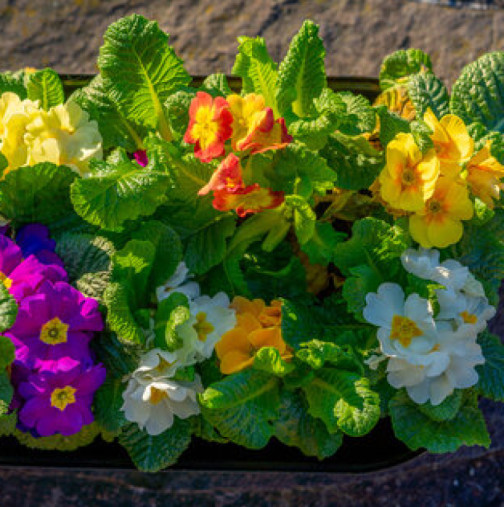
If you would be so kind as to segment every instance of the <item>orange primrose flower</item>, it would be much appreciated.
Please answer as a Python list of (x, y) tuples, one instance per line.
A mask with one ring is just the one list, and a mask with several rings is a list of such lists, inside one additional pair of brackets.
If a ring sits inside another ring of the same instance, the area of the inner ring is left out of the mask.
[(225, 190), (229, 192), (232, 192), (244, 187), (242, 176), (242, 169), (239, 158), (233, 153), (229, 153), (227, 157), (223, 160), (215, 171), (207, 184), (199, 190), (198, 195), (206, 195), (211, 191), (220, 191)]
[(472, 218), (474, 211), (472, 202), (469, 197), (466, 185), (448, 177), (441, 176), (438, 181), (433, 196), (426, 202), (423, 210), (409, 217), (409, 228), (411, 236), (424, 248), (438, 247), (443, 248), (456, 243), (461, 239), (463, 232), (462, 220), (468, 220)]
[(491, 155), (491, 143), (489, 140), (482, 149), (475, 154), (469, 161), (466, 167), (467, 171), (467, 181), (470, 187), (472, 194), (481, 199), (489, 208), (493, 209), (494, 205), (493, 199), (498, 200), (502, 186), (500, 178), (504, 177), (504, 166), (500, 164), (496, 158)]
[(256, 213), (268, 209), (272, 209), (278, 207), (284, 200), (284, 193), (281, 191), (273, 191), (269, 188), (260, 187), (257, 183), (243, 188), (239, 188), (231, 192), (224, 190), (220, 190), (214, 191), (213, 207), (218, 210), (225, 211), (235, 210), (239, 217), (243, 217), (250, 213)]
[(230, 374), (240, 371), (253, 365), (257, 351), (264, 347), (274, 347), (279, 351), (282, 358), (287, 360), (292, 358), (292, 352), (284, 341), (281, 334), (281, 302), (274, 300), (268, 307), (262, 299), (251, 300), (238, 296), (233, 299), (231, 306), (236, 312), (237, 323), (235, 327), (223, 335), (215, 347), (217, 356), (220, 361), (220, 369), (223, 374)]
[(216, 97), (214, 100), (208, 93), (202, 92), (197, 92), (196, 96), (192, 101), (189, 110), (190, 121), (184, 136), (184, 141), (190, 144), (195, 144), (195, 156), (201, 159), (202, 162), (208, 162), (217, 157), (224, 155), (225, 151), (224, 145), (225, 141), (231, 138), (233, 117), (230, 111), (228, 102), (222, 97)]
[(280, 118), (275, 120), (273, 110), (269, 107), (265, 107), (264, 97), (251, 93), (244, 97), (234, 94), (227, 97), (231, 112), (233, 116), (233, 123), (232, 146), (234, 151), (250, 151), (251, 154), (264, 152), (270, 150), (281, 149), (288, 145), (294, 139), (288, 134), (284, 119)]

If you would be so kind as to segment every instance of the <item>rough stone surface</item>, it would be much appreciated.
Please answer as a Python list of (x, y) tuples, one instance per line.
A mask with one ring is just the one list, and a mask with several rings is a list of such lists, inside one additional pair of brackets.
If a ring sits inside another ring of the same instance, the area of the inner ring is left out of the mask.
[(504, 41), (504, 12), (497, 7), (503, 4), (502, 0), (462, 2), (457, 4), (467, 4), (465, 8), (452, 8), (435, 4), (450, 4), (451, 0), (365, 0), (234, 0), (172, 0), (106, 0), (0, 0), (0, 68), (5, 70), (29, 66), (37, 67), (50, 66), (63, 73), (93, 73), (104, 30), (113, 21), (123, 16), (136, 12), (159, 21), (162, 28), (173, 35), (171, 40), (180, 56), (184, 58), (188, 71), (194, 74), (205, 74), (217, 71), (230, 72), (234, 59), (237, 35), (266, 36), (270, 52), (278, 61), (284, 55), (291, 37), (299, 28), (305, 18), (311, 18), (321, 25), (321, 32), (327, 48), (327, 67), (329, 75), (376, 76), (382, 58), (395, 49), (418, 47), (430, 53), (439, 76), (451, 83), (456, 78), (463, 66), (489, 50), (502, 49)]

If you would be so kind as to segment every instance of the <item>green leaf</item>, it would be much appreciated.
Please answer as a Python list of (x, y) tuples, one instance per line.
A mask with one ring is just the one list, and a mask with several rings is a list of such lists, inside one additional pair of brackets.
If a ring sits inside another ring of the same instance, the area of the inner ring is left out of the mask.
[(183, 344), (176, 331), (177, 327), (185, 322), (189, 319), (190, 315), (189, 305), (187, 297), (183, 294), (175, 292), (159, 303), (155, 318), (154, 330), (155, 332), (155, 343), (158, 347), (172, 351), (180, 348)]
[(460, 410), (463, 400), (463, 390), (455, 390), (451, 395), (446, 398), (441, 404), (434, 406), (429, 402), (418, 405), (418, 409), (426, 416), (435, 421), (445, 421), (454, 419)]
[(175, 140), (182, 140), (189, 123), (189, 111), (190, 105), (195, 95), (194, 91), (191, 89), (183, 89), (185, 90), (180, 90), (170, 95), (165, 102), (164, 105), (169, 122), (171, 130)]
[(323, 367), (327, 362), (334, 366), (351, 371), (359, 371), (362, 369), (351, 347), (347, 345), (340, 346), (330, 342), (326, 342), (315, 339), (309, 342), (302, 344), (302, 347), (296, 353), (296, 357), (307, 364), (312, 368), (317, 370)]
[(26, 88), (24, 84), (25, 79), (25, 75), (24, 71), (17, 72), (15, 73), (7, 71), (8, 72), (0, 73), (0, 94), (8, 92), (12, 92), (19, 96), (20, 99), (23, 100), (27, 98), (27, 93)]
[(94, 395), (94, 401), (93, 405), (95, 420), (100, 427), (107, 431), (115, 433), (119, 431), (127, 422), (125, 418), (124, 413), (121, 409), (124, 401), (122, 395), (127, 385), (122, 378), (112, 378), (109, 374), (107, 379)]
[(315, 231), (316, 216), (315, 212), (307, 201), (299, 195), (290, 195), (285, 197), (285, 204), (288, 209), (292, 210), (294, 221), (294, 228), (298, 242), (302, 245), (311, 239)]
[(490, 130), (504, 132), (504, 94), (502, 84), (504, 77), (504, 52), (499, 52), (488, 53), (466, 66), (453, 86), (450, 104), (451, 112), (457, 115), (467, 124), (478, 122)]
[(26, 80), (27, 95), (30, 100), (35, 101), (39, 101), (40, 107), (47, 111), (52, 107), (63, 103), (65, 99), (63, 87), (58, 74), (53, 70), (49, 68), (36, 71), (27, 75)]
[(227, 78), (225, 74), (219, 73), (215, 73), (207, 76), (204, 80), (199, 90), (205, 91), (215, 96), (223, 96), (225, 97), (233, 93), (229, 86)]
[(309, 116), (314, 106), (313, 102), (327, 85), (324, 62), (325, 56), (325, 51), (322, 40), (318, 35), (319, 27), (310, 20), (306, 20), (298, 33), (292, 40), (286, 56), (279, 66), (277, 100), (279, 113), (283, 115), (291, 109), (299, 117)]
[(103, 139), (103, 147), (105, 151), (111, 148), (121, 147), (131, 152), (135, 151), (142, 148), (142, 139), (145, 135), (145, 128), (138, 125), (134, 119), (127, 119), (119, 110), (116, 104), (112, 101), (109, 91), (110, 83), (106, 84), (101, 75), (98, 75), (86, 86), (74, 92), (70, 99), (75, 102), (84, 110), (89, 114), (90, 118), (98, 123), (98, 127)]
[(172, 276), (182, 259), (182, 245), (180, 239), (173, 229), (159, 221), (153, 220), (143, 223), (139, 229), (131, 233), (131, 238), (143, 241), (148, 241), (155, 247), (155, 255), (149, 278), (149, 284), (155, 287), (162, 285)]
[(329, 136), (328, 141), (321, 154), (335, 173), (335, 185), (341, 188), (351, 190), (358, 190), (367, 189), (374, 181), (384, 166), (384, 154), (374, 149), (365, 137), (361, 136), (353, 137), (338, 133)]
[(17, 316), (18, 308), (17, 304), (15, 300), (3, 283), (0, 283), (0, 333), (8, 329), (14, 325)]
[(487, 431), (483, 415), (477, 406), (477, 397), (469, 393), (465, 395), (465, 399), (458, 413), (452, 420), (438, 421), (433, 420), (419, 410), (418, 406), (409, 397), (405, 391), (399, 391), (390, 402), (390, 414), (394, 431), (397, 437), (413, 450), (424, 448), (433, 453), (440, 453), (453, 452), (463, 445), (480, 445), (486, 447), (490, 446), (490, 438)]
[(409, 78), (408, 87), (408, 95), (415, 108), (417, 118), (422, 118), (429, 107), (432, 110), (436, 117), (440, 118), (449, 113), (449, 97), (447, 89), (441, 81), (431, 72), (421, 72)]
[(110, 280), (112, 266), (111, 257), (115, 250), (113, 244), (105, 238), (86, 233), (77, 233), (67, 232), (59, 236), (56, 245), (56, 252), (63, 261), (71, 283), (75, 285), (80, 292), (87, 296), (101, 301), (105, 289)]
[(365, 297), (370, 292), (375, 292), (383, 281), (383, 278), (377, 274), (375, 270), (370, 266), (362, 264), (348, 269), (352, 276), (347, 277), (343, 286), (343, 296), (348, 304), (348, 310), (355, 314), (358, 319), (362, 321), (362, 312), (366, 304)]
[(354, 136), (364, 133), (368, 133), (373, 131), (376, 125), (376, 113), (374, 109), (371, 105), (368, 99), (361, 95), (357, 95), (351, 92), (339, 92), (336, 97), (343, 101), (346, 110), (340, 119), (340, 124), (338, 128), (340, 132), (347, 135)]
[(406, 232), (397, 226), (393, 226), (379, 219), (369, 217), (354, 222), (352, 229), (352, 236), (348, 241), (338, 244), (336, 248), (334, 262), (344, 275), (348, 276), (352, 275), (351, 268), (361, 265), (368, 265), (373, 269), (377, 277), (387, 280), (392, 280), (401, 267), (399, 260), (400, 256), (409, 245), (410, 239)]
[(341, 432), (330, 434), (322, 421), (311, 416), (308, 412), (308, 408), (307, 403), (302, 393), (283, 390), (281, 392), (281, 401), (279, 418), (276, 422), (275, 427), (275, 437), (288, 446), (298, 447), (306, 456), (314, 456), (321, 460), (331, 456), (335, 453), (342, 444), (343, 436)]
[(76, 180), (71, 189), (71, 198), (76, 212), (89, 223), (107, 229), (115, 231), (120, 230), (123, 223), (127, 220), (135, 220), (142, 216), (148, 216), (154, 213), (157, 208), (167, 200), (166, 193), (172, 182), (168, 175), (155, 170), (155, 160), (149, 160), (148, 167), (142, 167), (131, 161), (122, 159), (115, 165), (103, 164), (104, 170), (92, 175), (88, 178)]
[(185, 86), (189, 85), (191, 78), (184, 68), (182, 62), (175, 54), (173, 49), (168, 44), (168, 36), (159, 27), (157, 22), (149, 21), (141, 16), (133, 14), (110, 25), (104, 35), (104, 44), (101, 48), (98, 60), (98, 66), (108, 87), (111, 99), (116, 103), (127, 119), (157, 129), (165, 139), (170, 140), (171, 134), (163, 106), (170, 94)]
[(296, 366), (290, 362), (288, 362), (282, 358), (278, 349), (271, 347), (262, 347), (256, 354), (254, 360), (254, 368), (279, 377), (282, 377), (292, 372)]
[(118, 378), (123, 378), (133, 372), (138, 366), (140, 354), (144, 352), (138, 347), (133, 347), (128, 344), (121, 343), (115, 334), (106, 331), (101, 333), (99, 339), (91, 341), (91, 345), (97, 356), (107, 369), (107, 379)]
[(496, 401), (504, 401), (504, 346), (498, 337), (486, 331), (479, 335), (478, 342), (481, 346), (483, 355), (485, 358), (485, 363), (482, 365), (476, 365), (476, 371), (478, 372), (479, 380), (476, 387), (483, 395)]
[(426, 70), (432, 71), (432, 64), (429, 56), (421, 50), (415, 49), (409, 49), (407, 50), (400, 50), (393, 53), (385, 58), (382, 64), (379, 77), (381, 90), (385, 90), (407, 80), (407, 78), (420, 72)]
[(67, 166), (57, 166), (46, 161), (33, 166), (27, 166), (11, 171), (0, 180), (0, 214), (7, 219), (14, 221), (17, 226), (34, 222), (48, 224), (69, 215), (72, 211), (72, 205), (70, 201), (70, 184), (79, 177)]
[(302, 251), (308, 255), (309, 259), (312, 264), (319, 264), (326, 265), (332, 261), (334, 256), (336, 245), (341, 242), (346, 238), (346, 234), (335, 230), (330, 223), (316, 221), (313, 234), (309, 240), (301, 246)]
[(200, 397), (203, 417), (214, 426), (222, 436), (238, 444), (248, 448), (257, 449), (264, 447), (274, 433), (273, 421), (278, 418), (279, 400), (278, 382), (276, 378), (263, 372), (251, 369), (243, 371), (229, 376), (209, 386)]
[(0, 370), (0, 417), (4, 416), (8, 412), (8, 408), (12, 400), (14, 392), (13, 386), (11, 385), (9, 377), (5, 370)]
[(242, 78), (242, 93), (246, 94), (251, 93), (255, 93), (264, 97), (266, 106), (271, 107), (275, 113), (277, 113), (276, 90), (278, 76), (277, 69), (277, 65), (271, 58), (267, 50), (264, 39), (261, 37), (252, 38), (248, 37), (238, 37), (239, 44), (238, 51), (235, 63), (232, 70), (232, 74)]
[(185, 256), (185, 261), (190, 271), (196, 274), (203, 274), (209, 271), (213, 267), (221, 263), (225, 257), (227, 248), (227, 239), (233, 235), (236, 225), (236, 218), (232, 215), (222, 215), (207, 224), (188, 238), (186, 245)]
[(173, 426), (169, 429), (157, 436), (150, 435), (145, 432), (140, 430), (136, 424), (129, 424), (124, 427), (119, 437), (119, 442), (127, 451), (136, 467), (143, 472), (156, 472), (175, 464), (182, 453), (186, 450), (190, 443), (191, 439), (191, 425), (189, 421), (180, 419), (175, 416)]
[[(17, 418), (17, 413), (15, 412), (9, 413), (11, 414), (0, 415), (0, 437), (4, 436), (8, 436), (12, 434), (16, 430)], [(2, 410), (0, 406), (0, 412)]]
[(8, 366), (14, 361), (15, 357), (15, 348), (10, 338), (0, 335), (0, 371), (4, 370)]
[(406, 119), (401, 117), (395, 113), (388, 111), (385, 106), (378, 106), (376, 110), (380, 119), (380, 142), (385, 147), (400, 133), (410, 133), (410, 124)]
[(311, 384), (303, 388), (308, 401), (310, 414), (323, 420), (330, 434), (340, 430), (351, 436), (361, 436), (367, 434), (377, 423), (380, 417), (380, 396), (370, 388), (369, 380), (356, 374), (341, 370), (324, 368), (317, 371)]

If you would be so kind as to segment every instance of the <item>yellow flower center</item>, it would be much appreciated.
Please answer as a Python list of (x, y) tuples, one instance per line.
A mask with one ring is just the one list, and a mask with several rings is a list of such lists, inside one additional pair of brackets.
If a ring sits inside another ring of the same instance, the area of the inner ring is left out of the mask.
[(466, 311), (464, 311), (460, 313), (460, 315), (465, 323), (468, 324), (476, 324), (478, 320), (476, 315), (470, 313)]
[(163, 399), (167, 397), (167, 395), (166, 391), (158, 389), (152, 386), (151, 391), (151, 395), (149, 401), (152, 405), (156, 405), (160, 403)]
[(407, 347), (411, 344), (413, 338), (420, 336), (423, 334), (414, 321), (406, 317), (398, 315), (394, 315), (392, 322), (392, 327), (390, 335), (390, 340), (398, 340), (402, 346)]
[(433, 214), (439, 213), (442, 209), (441, 203), (438, 201), (433, 199), (429, 202), (428, 207), (429, 212)]
[(49, 345), (55, 345), (67, 342), (67, 336), (68, 324), (63, 323), (59, 318), (56, 317), (51, 320), (47, 322), (42, 326), (40, 334), (40, 340), (45, 343)]
[(414, 169), (410, 168), (405, 168), (402, 173), (402, 180), (403, 184), (408, 185), (406, 186), (412, 185), (415, 181), (416, 180), (415, 173)]
[(10, 289), (12, 285), (12, 280), (6, 276), (3, 272), (0, 271), (0, 280), (4, 285), (7, 289)]
[(67, 406), (76, 402), (75, 395), (76, 389), (71, 386), (67, 386), (63, 388), (57, 388), (52, 392), (51, 397), (51, 406), (57, 408), (63, 412)]
[(207, 107), (200, 107), (196, 113), (195, 118), (195, 122), (192, 128), (191, 133), (194, 138), (199, 140), (201, 146), (204, 150), (215, 141), (219, 130), (219, 126), (217, 122), (213, 120), (214, 113), (213, 108)]
[(193, 326), (193, 327), (197, 333), (199, 341), (205, 342), (208, 335), (214, 331), (214, 326), (206, 320), (206, 313), (200, 311), (196, 316), (197, 321)]

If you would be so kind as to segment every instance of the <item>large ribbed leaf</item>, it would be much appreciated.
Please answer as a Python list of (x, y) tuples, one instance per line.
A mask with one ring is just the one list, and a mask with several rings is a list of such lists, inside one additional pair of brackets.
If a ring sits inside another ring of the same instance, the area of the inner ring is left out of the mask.
[(103, 148), (106, 150), (110, 148), (122, 147), (131, 152), (141, 148), (142, 146), (142, 139), (145, 134), (145, 129), (136, 124), (136, 122), (128, 119), (119, 111), (116, 104), (111, 100), (106, 86), (101, 75), (98, 75), (85, 87), (78, 90), (72, 94), (71, 100), (76, 102), (83, 109), (88, 112), (90, 118), (98, 123), (98, 127), (103, 139)]
[(303, 388), (308, 401), (310, 414), (323, 420), (330, 433), (341, 431), (351, 436), (361, 436), (367, 434), (378, 422), (380, 415), (380, 396), (370, 388), (369, 380), (354, 373), (335, 369), (323, 368), (316, 371), (314, 380), (308, 385)]
[(313, 100), (319, 96), (327, 84), (324, 64), (325, 54), (323, 43), (318, 34), (319, 27), (311, 21), (307, 20), (292, 40), (287, 55), (279, 66), (278, 80), (277, 103), (279, 112), (283, 115), (291, 109), (298, 117), (309, 116), (313, 108)]
[(14, 221), (17, 226), (27, 223), (38, 222), (47, 224), (69, 215), (72, 211), (72, 206), (70, 200), (70, 185), (77, 178), (77, 174), (65, 166), (57, 166), (49, 162), (45, 162), (32, 166), (21, 167), (8, 173), (0, 182), (0, 214), (7, 219)]
[(247, 94), (252, 93), (263, 95), (266, 105), (272, 108), (275, 113), (277, 110), (276, 103), (277, 65), (271, 58), (267, 50), (264, 39), (261, 37), (252, 38), (248, 37), (239, 37), (239, 43), (238, 54), (232, 70), (232, 74), (242, 77), (242, 92)]
[(478, 373), (479, 379), (477, 387), (483, 395), (496, 401), (504, 401), (504, 346), (498, 337), (488, 332), (484, 332), (477, 338), (482, 348), (482, 352), (485, 358), (485, 363), (476, 367)]
[(408, 83), (408, 95), (416, 110), (417, 118), (422, 118), (429, 107), (439, 119), (449, 113), (449, 97), (447, 89), (441, 81), (431, 72), (421, 72), (411, 77)]
[(34, 101), (38, 101), (41, 108), (48, 110), (52, 107), (63, 103), (65, 98), (62, 83), (57, 73), (51, 69), (48, 68), (27, 74), (26, 85), (28, 98)]
[(504, 132), (504, 52), (493, 52), (485, 55), (465, 67), (460, 76), (453, 86), (450, 104), (451, 112), (462, 118), (466, 124), (477, 122), (481, 123), (489, 129)]
[(408, 49), (394, 52), (385, 58), (382, 64), (379, 77), (381, 90), (384, 90), (406, 80), (410, 76), (418, 73), (423, 70), (432, 70), (432, 64), (429, 56), (421, 50), (415, 49)]
[(418, 406), (411, 400), (405, 392), (400, 391), (392, 399), (389, 405), (393, 428), (397, 437), (413, 450), (425, 448), (430, 452), (437, 453), (453, 452), (463, 445), (480, 445), (486, 447), (490, 446), (490, 438), (487, 431), (484, 418), (477, 404), (477, 397), (470, 393), (465, 395), (465, 399), (456, 416), (450, 420), (438, 421), (433, 420), (419, 410)]
[(273, 421), (278, 417), (279, 403), (278, 380), (269, 374), (255, 370), (246, 370), (241, 372), (231, 375), (207, 388), (200, 398), (204, 418), (214, 426), (221, 435), (242, 446), (258, 449), (266, 445), (274, 432)]
[(124, 18), (109, 26), (104, 36), (104, 44), (100, 50), (98, 65), (105, 80), (112, 100), (116, 103), (127, 119), (159, 130), (163, 137), (169, 139), (171, 135), (163, 105), (169, 95), (181, 87), (188, 85), (191, 80), (182, 63), (168, 44), (168, 36), (159, 27), (157, 22), (149, 21), (141, 16), (135, 14)]

